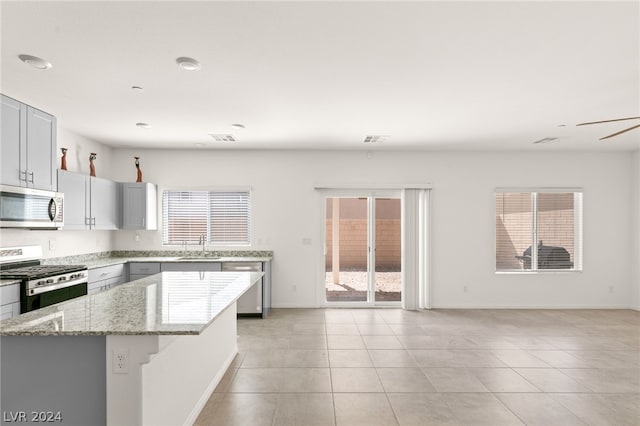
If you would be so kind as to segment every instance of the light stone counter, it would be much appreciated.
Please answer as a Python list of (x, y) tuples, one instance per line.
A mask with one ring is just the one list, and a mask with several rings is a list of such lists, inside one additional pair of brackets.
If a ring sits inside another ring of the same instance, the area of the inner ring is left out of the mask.
[(162, 263), (175, 262), (267, 262), (272, 260), (272, 252), (268, 251), (230, 251), (216, 252), (207, 251), (204, 255), (199, 251), (151, 251), (143, 252), (129, 251), (127, 252), (109, 252), (94, 254), (45, 259), (43, 261), (44, 264), (56, 265), (73, 264), (86, 265), (88, 269), (92, 269), (119, 264), (138, 262), (158, 262)]
[(195, 335), (199, 334), (264, 275), (260, 272), (164, 272), (116, 287), (110, 290), (82, 297), (31, 312), (0, 322), (0, 336), (33, 335), (38, 336), (67, 335), (71, 336), (94, 335)]

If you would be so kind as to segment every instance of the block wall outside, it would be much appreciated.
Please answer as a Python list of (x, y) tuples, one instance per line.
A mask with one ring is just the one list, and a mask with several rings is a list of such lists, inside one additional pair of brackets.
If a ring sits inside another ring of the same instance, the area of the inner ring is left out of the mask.
[[(363, 219), (340, 219), (340, 269), (366, 270), (367, 266), (367, 221)], [(378, 219), (376, 223), (376, 269), (399, 271), (401, 259), (401, 231), (400, 220), (392, 219)], [(325, 258), (327, 271), (332, 270), (332, 235), (333, 229), (331, 220), (326, 220), (326, 231), (327, 253)]]
[[(524, 251), (532, 244), (532, 215), (528, 194), (509, 194), (511, 197), (504, 206), (501, 199), (496, 199), (496, 269), (520, 269), (521, 263), (515, 256), (522, 256)], [(573, 193), (565, 194), (538, 194), (538, 242), (542, 241), (545, 246), (553, 246), (562, 247), (570, 253), (572, 263), (574, 259), (574, 220)]]

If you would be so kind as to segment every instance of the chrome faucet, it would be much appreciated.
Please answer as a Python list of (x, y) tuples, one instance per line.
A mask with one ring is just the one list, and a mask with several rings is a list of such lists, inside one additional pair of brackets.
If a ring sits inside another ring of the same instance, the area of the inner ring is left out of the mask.
[(205, 251), (206, 236), (205, 234), (201, 234), (199, 240), (199, 244), (203, 245), (202, 246), (202, 254), (204, 257)]

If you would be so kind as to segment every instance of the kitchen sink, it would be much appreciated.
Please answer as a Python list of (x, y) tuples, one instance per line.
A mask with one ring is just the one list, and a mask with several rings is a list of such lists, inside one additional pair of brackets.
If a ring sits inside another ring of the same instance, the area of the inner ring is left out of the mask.
[(176, 260), (203, 260), (201, 261), (210, 260), (218, 260), (221, 258), (219, 257), (199, 256), (189, 256), (185, 257), (181, 257)]

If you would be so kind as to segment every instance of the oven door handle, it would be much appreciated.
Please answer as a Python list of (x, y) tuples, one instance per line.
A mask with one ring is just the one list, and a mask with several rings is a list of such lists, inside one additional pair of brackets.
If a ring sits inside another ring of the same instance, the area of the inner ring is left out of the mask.
[(48, 292), (60, 289), (67, 287), (70, 287), (78, 285), (86, 284), (87, 282), (86, 280), (82, 280), (77, 282), (67, 282), (32, 288), (28, 289), (28, 296), (31, 296)]

